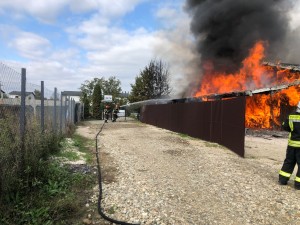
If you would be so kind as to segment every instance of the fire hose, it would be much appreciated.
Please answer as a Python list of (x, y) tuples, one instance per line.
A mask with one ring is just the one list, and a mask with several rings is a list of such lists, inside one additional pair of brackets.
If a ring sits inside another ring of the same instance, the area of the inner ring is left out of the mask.
[(105, 214), (102, 210), (101, 206), (102, 194), (102, 178), (101, 173), (100, 160), (98, 148), (98, 137), (102, 131), (104, 127), (105, 123), (103, 123), (99, 131), (96, 136), (96, 156), (97, 160), (98, 178), (99, 191), (98, 204), (98, 212), (101, 217), (106, 220), (112, 223), (123, 225), (140, 225), (138, 224), (134, 224), (121, 221), (116, 220), (111, 218), (106, 215)]

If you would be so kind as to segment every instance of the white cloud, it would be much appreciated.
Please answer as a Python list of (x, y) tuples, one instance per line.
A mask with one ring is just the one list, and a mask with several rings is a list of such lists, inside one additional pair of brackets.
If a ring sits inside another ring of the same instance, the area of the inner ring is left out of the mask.
[(3, 11), (8, 11), (10, 16), (22, 13), (28, 14), (42, 21), (47, 22), (53, 22), (56, 18), (59, 13), (60, 13), (70, 0), (58, 0), (44, 1), (28, 0), (25, 2), (22, 0), (1, 0), (0, 3), (0, 9), (5, 10)]
[(114, 76), (121, 80), (124, 91), (130, 91), (130, 83), (134, 83), (134, 78), (148, 63), (154, 56), (153, 51), (153, 46), (157, 38), (156, 34), (148, 31), (143, 28), (139, 28), (130, 32), (120, 27), (112, 26), (110, 25), (109, 21), (101, 19), (102, 18), (100, 14), (95, 14), (88, 20), (82, 22), (76, 26), (67, 29), (67, 31), (70, 35), (72, 42), (76, 44), (78, 48), (86, 50), (86, 63), (88, 66), (80, 68), (79, 73), (92, 77), (96, 75), (105, 77)]
[(22, 13), (30, 15), (45, 23), (53, 23), (59, 14), (63, 12), (65, 9), (69, 9), (73, 12), (78, 13), (83, 13), (97, 11), (101, 14), (102, 17), (109, 18), (114, 18), (122, 16), (131, 11), (139, 4), (148, 0), (119, 0), (115, 1), (103, 0), (53, 0), (49, 1), (41, 0), (27, 0), (25, 3), (24, 0), (0, 0), (0, 12), (3, 13), (9, 11), (9, 16), (15, 16), (20, 17), (20, 13)]
[(94, 50), (96, 49), (101, 50), (110, 48), (111, 46), (118, 45), (128, 38), (128, 32), (118, 27), (111, 26), (108, 20), (102, 18), (100, 14), (95, 14), (88, 20), (84, 21), (77, 25), (66, 29), (66, 30), (70, 35), (72, 41), (79, 46), (84, 49), (90, 50)]
[(125, 14), (133, 10), (136, 6), (142, 2), (148, 1), (146, 0), (119, 0), (115, 1), (103, 0), (88, 0), (84, 1), (80, 0), (73, 0), (71, 5), (70, 3), (70, 6), (71, 10), (75, 12), (80, 12), (92, 10), (97, 10), (102, 16), (112, 18), (123, 16)]
[[(179, 5), (161, 4), (156, 14), (157, 18), (164, 24), (164, 30), (153, 32), (141, 27), (133, 31), (128, 31), (114, 23), (116, 19), (133, 10), (136, 5), (145, 0), (121, 0), (115, 1), (91, 0), (66, 0), (40, 1), (28, 0), (27, 6), (18, 6), (22, 0), (1, 0), (0, 9), (11, 8), (17, 13), (26, 13), (44, 21), (52, 21), (67, 6), (74, 12), (81, 13), (94, 11), (88, 18), (83, 17), (71, 26), (65, 29), (73, 46), (58, 47), (51, 40), (34, 33), (24, 32), (16, 29), (10, 42), (10, 47), (16, 49), (20, 55), (30, 60), (22, 65), (28, 70), (28, 81), (39, 84), (40, 80), (45, 80), (45, 85), (49, 87), (56, 87), (62, 90), (77, 90), (84, 81), (97, 77), (103, 77), (115, 76), (121, 80), (123, 91), (128, 91), (135, 78), (153, 57), (165, 59), (171, 66), (171, 71), (176, 75), (186, 73), (187, 63), (192, 57), (189, 51), (189, 23)], [(0, 25), (0, 33), (3, 30)], [(11, 38), (10, 34), (7, 39)]]
[(45, 81), (45, 87), (51, 90), (56, 86), (60, 91), (67, 90), (78, 90), (79, 86), (75, 71), (72, 70), (72, 68), (66, 67), (66, 65), (57, 61), (53, 61), (47, 60), (48, 61), (41, 62), (33, 61), (29, 62), (26, 66), (27, 72), (27, 79), (29, 83), (41, 84), (36, 82), (41, 80)]
[(22, 56), (26, 58), (31, 59), (39, 60), (45, 58), (46, 56), (49, 52), (51, 48), (51, 44), (50, 41), (45, 38), (40, 36), (33, 33), (25, 32), (18, 32), (15, 37), (9, 44), (10, 47), (16, 49), (19, 53)]
[(131, 36), (127, 35), (125, 39), (118, 45), (111, 45), (111, 47), (101, 51), (90, 51), (87, 53), (88, 67), (81, 68), (80, 72), (83, 74), (89, 74), (90, 76), (97, 75), (101, 77), (104, 76), (104, 77), (115, 76), (121, 80), (123, 88), (126, 92), (130, 90), (130, 84), (134, 83), (134, 79), (139, 73), (149, 62), (154, 56), (152, 47), (156, 41), (154, 34), (148, 33), (136, 33)]

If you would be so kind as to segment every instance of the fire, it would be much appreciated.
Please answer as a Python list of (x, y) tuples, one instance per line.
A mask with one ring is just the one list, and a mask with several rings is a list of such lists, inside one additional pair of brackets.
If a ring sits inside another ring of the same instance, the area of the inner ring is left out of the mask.
[[(201, 85), (195, 96), (196, 97), (204, 96), (214, 93), (225, 93), (239, 91), (251, 90), (279, 85), (289, 83), (299, 78), (300, 73), (292, 71), (289, 69), (283, 69), (280, 67), (263, 66), (263, 61), (265, 57), (265, 49), (266, 43), (259, 40), (249, 52), (249, 56), (243, 60), (241, 68), (235, 73), (228, 74), (224, 73), (217, 73), (214, 69), (213, 62), (205, 62), (203, 66), (203, 74)], [(270, 128), (280, 126), (282, 108), (291, 107), (296, 106), (300, 98), (300, 90), (299, 86), (293, 86), (280, 92), (269, 94), (258, 94), (247, 98), (246, 103), (246, 127), (253, 128)]]

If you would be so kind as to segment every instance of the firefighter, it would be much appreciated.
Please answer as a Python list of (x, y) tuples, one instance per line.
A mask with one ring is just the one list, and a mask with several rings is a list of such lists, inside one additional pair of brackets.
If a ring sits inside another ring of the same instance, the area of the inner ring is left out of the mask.
[(105, 118), (105, 123), (107, 123), (109, 118), (109, 114), (111, 113), (111, 109), (109, 105), (106, 105), (104, 112)]
[(115, 122), (118, 117), (119, 107), (120, 106), (116, 105), (113, 111), (113, 118), (112, 122)]
[(289, 137), (285, 160), (281, 169), (279, 172), (279, 184), (283, 185), (287, 185), (288, 182), (293, 172), (294, 168), (297, 162), (298, 168), (294, 182), (294, 185), (295, 189), (300, 190), (300, 100), (297, 106), (296, 112), (290, 114), (284, 122), (283, 121), (282, 127), (284, 130), (290, 132)]

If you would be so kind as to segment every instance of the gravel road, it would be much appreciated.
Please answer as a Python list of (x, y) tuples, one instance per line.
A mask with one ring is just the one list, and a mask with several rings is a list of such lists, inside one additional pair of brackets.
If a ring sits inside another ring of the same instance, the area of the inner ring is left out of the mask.
[[(277, 184), (279, 170), (283, 161), (287, 142), (286, 138), (277, 138), (270, 136), (257, 137), (251, 136), (246, 136), (246, 158), (241, 158), (222, 146), (189, 137), (135, 121), (130, 119), (125, 120), (121, 119), (115, 123), (110, 122), (106, 124), (99, 138), (100, 146), (100, 151), (110, 157), (110, 163), (102, 166), (104, 171), (109, 169), (115, 172), (115, 179), (104, 184), (103, 191), (103, 204), (106, 214), (113, 218), (124, 221), (145, 224), (200, 225), (219, 224), (217, 225), (264, 224), (280, 225), (287, 224), (300, 224), (300, 205), (299, 200), (300, 192), (293, 189), (293, 180), (286, 186), (281, 186)], [(103, 122), (99, 121), (87, 122), (78, 128), (78, 132), (88, 137), (94, 137)]]

